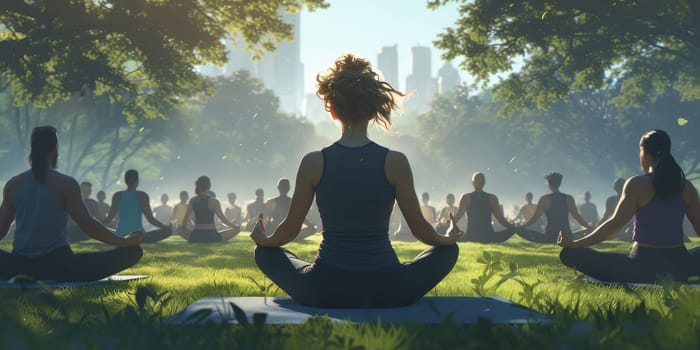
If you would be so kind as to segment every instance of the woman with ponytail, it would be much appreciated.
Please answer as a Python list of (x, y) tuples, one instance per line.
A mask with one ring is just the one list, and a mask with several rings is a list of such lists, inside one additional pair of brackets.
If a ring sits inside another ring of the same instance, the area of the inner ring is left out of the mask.
[[(560, 233), (558, 244), (563, 247), (559, 257), (563, 263), (597, 279), (604, 281), (630, 283), (652, 283), (658, 281), (659, 277), (670, 275), (677, 281), (687, 282), (689, 278), (700, 276), (700, 248), (687, 251), (684, 245), (683, 224), (686, 215), (698, 233), (700, 228), (700, 204), (697, 192), (693, 184), (686, 180), (684, 173), (671, 154), (671, 139), (665, 131), (656, 129), (645, 133), (640, 140), (640, 163), (645, 174), (627, 179), (613, 215), (590, 234), (578, 240), (573, 240), (564, 233)], [(634, 223), (633, 236), (634, 243), (629, 255), (599, 252), (587, 247), (614, 237), (632, 218)]]
[[(401, 153), (389, 150), (371, 141), (367, 134), (368, 125), (373, 122), (387, 128), (391, 125), (390, 113), (397, 107), (397, 99), (404, 95), (382, 80), (366, 60), (349, 54), (339, 58), (326, 74), (317, 76), (319, 96), (333, 119), (340, 122), (343, 131), (338, 141), (320, 151), (309, 153), (301, 161), (288, 215), (273, 232), (266, 232), (260, 217), (251, 235), (256, 244), (255, 259), (258, 266), (270, 279), (295, 300), (304, 305), (324, 307), (394, 307), (414, 303), (441, 281), (452, 269), (458, 257), (457, 240), (460, 234), (453, 219), (447, 236), (438, 234), (433, 227), (422, 215), (414, 187), (411, 169), (407, 158)], [(281, 247), (298, 237), (314, 197), (323, 222), (323, 240), (314, 263), (305, 261)], [(424, 243), (431, 246), (408, 263), (401, 263), (391, 246), (388, 231), (390, 215), (396, 200), (414, 236)]]
[[(30, 169), (10, 179), (5, 186), (2, 204), (0, 204), (0, 239), (4, 238), (12, 222), (15, 220), (16, 226), (12, 253), (0, 250), (0, 279), (8, 279), (17, 275), (27, 275), (38, 280), (77, 281), (87, 281), (100, 279), (119, 272), (136, 264), (142, 256), (142, 251), (139, 245), (143, 239), (143, 232), (134, 232), (123, 238), (115, 235), (90, 215), (82, 199), (80, 188), (76, 180), (55, 170), (58, 157), (58, 147), (56, 129), (50, 126), (42, 126), (34, 129), (31, 136)], [(76, 222), (80, 229), (99, 241), (118, 247), (104, 252), (74, 254), (70, 247), (66, 228), (69, 215)]]

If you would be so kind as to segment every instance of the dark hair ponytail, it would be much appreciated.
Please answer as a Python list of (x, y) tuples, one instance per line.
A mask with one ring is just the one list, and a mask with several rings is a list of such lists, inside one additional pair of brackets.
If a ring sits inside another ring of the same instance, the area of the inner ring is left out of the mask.
[(681, 193), (685, 185), (685, 174), (674, 158), (671, 154), (671, 140), (668, 134), (664, 130), (656, 129), (648, 132), (643, 135), (640, 141), (640, 147), (643, 148), (646, 154), (651, 156), (654, 162), (654, 171), (652, 180), (655, 189), (656, 195), (662, 198), (667, 198)]
[(40, 126), (33, 129), (31, 136), (31, 149), (29, 158), (33, 175), (39, 183), (44, 183), (50, 166), (49, 159), (51, 152), (55, 150), (57, 146), (57, 140), (56, 129), (52, 126)]

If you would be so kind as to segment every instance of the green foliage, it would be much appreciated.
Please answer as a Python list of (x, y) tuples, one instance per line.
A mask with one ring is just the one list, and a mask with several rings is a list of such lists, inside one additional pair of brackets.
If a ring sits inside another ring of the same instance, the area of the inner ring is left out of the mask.
[(258, 56), (265, 51), (272, 51), (279, 40), (292, 38), (292, 26), (282, 19), (281, 13), (298, 13), (304, 6), (311, 10), (328, 7), (324, 0), (272, 1), (206, 0), (160, 1), (152, 0), (114, 1), (90, 1), (80, 0), (62, 1), (44, 0), (40, 1), (7, 0), (0, 2), (0, 76), (10, 83), (14, 92), (14, 104), (23, 105), (33, 102), (47, 107), (58, 99), (88, 92), (109, 96), (110, 100), (121, 102), (126, 116), (131, 119), (161, 117), (188, 97), (204, 88), (203, 81), (194, 69), (196, 65), (207, 63), (222, 64), (226, 58), (226, 50), (220, 39), (228, 38), (246, 46)]
[[(444, 59), (462, 58), (461, 65), (485, 87), (494, 75), (510, 73), (493, 87), (494, 97), (505, 102), (502, 111), (509, 115), (519, 111), (536, 108), (545, 109), (557, 100), (567, 100), (571, 90), (578, 91), (601, 88), (607, 85), (609, 77), (624, 79), (619, 95), (614, 101), (623, 106), (641, 106), (651, 97), (670, 88), (677, 90), (683, 101), (700, 100), (700, 21), (700, 4), (693, 0), (656, 1), (652, 0), (616, 1), (599, 0), (587, 1), (535, 0), (522, 1), (476, 0), (462, 3), (460, 10), (461, 18), (452, 26), (439, 35), (436, 45), (443, 50)], [(428, 6), (434, 8), (455, 0), (429, 0)], [(522, 68), (516, 68), (522, 60)]]

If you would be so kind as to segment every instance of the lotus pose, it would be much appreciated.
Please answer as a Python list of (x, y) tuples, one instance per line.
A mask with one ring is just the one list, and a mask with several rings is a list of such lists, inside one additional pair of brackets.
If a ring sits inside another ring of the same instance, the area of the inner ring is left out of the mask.
[[(700, 205), (697, 191), (691, 182), (687, 181), (682, 170), (671, 155), (671, 141), (669, 135), (661, 130), (652, 130), (643, 135), (640, 142), (640, 164), (645, 173), (628, 179), (625, 184), (613, 215), (589, 234), (582, 238), (574, 240), (564, 232), (560, 233), (558, 243), (563, 248), (559, 256), (563, 263), (599, 280), (630, 283), (653, 283), (660, 277), (669, 275), (678, 281), (685, 282), (691, 277), (700, 275), (700, 249), (696, 248), (688, 253), (683, 243), (683, 218), (687, 217), (697, 232), (700, 227)], [(633, 217), (634, 219), (633, 237), (634, 241), (630, 255), (600, 252), (587, 247), (611, 238), (618, 234)]]
[[(17, 275), (28, 275), (38, 280), (77, 281), (87, 281), (100, 279), (114, 274), (135, 265), (143, 255), (139, 245), (143, 240), (143, 232), (133, 232), (121, 237), (116, 235), (90, 215), (82, 198), (80, 188), (76, 180), (55, 170), (58, 157), (58, 149), (56, 129), (50, 126), (34, 128), (31, 137), (30, 169), (10, 179), (5, 186), (2, 204), (0, 206), (0, 240), (6, 235), (13, 220), (17, 221), (12, 253), (0, 250), (0, 279), (7, 279)], [(69, 215), (80, 229), (94, 239), (118, 247), (107, 251), (88, 253), (73, 253), (70, 247), (67, 226)]]
[[(179, 226), (178, 234), (180, 235), (191, 243), (211, 243), (227, 241), (236, 236), (240, 231), (240, 227), (234, 224), (228, 220), (222, 211), (220, 202), (212, 196), (210, 179), (206, 176), (202, 176), (196, 180), (195, 187), (196, 196), (190, 199), (185, 216)], [(214, 219), (215, 214), (222, 223), (229, 227), (228, 229), (217, 231)], [(187, 226), (191, 219), (194, 214), (194, 228), (190, 231)]]
[[(459, 231), (453, 222), (447, 236), (438, 234), (422, 214), (414, 186), (409, 162), (403, 154), (389, 150), (371, 141), (367, 135), (368, 124), (373, 121), (388, 128), (391, 122), (390, 112), (397, 107), (396, 99), (403, 95), (386, 82), (380, 80), (367, 61), (349, 54), (338, 59), (326, 75), (318, 75), (318, 96), (323, 98), (326, 109), (342, 126), (342, 136), (338, 141), (320, 151), (310, 153), (304, 156), (299, 167), (289, 213), (274, 232), (266, 233), (260, 217), (251, 235), (256, 244), (255, 260), (261, 271), (295, 300), (304, 305), (323, 307), (393, 307), (411, 304), (421, 298), (449, 273), (457, 260)], [(315, 195), (323, 223), (323, 239), (315, 262), (306, 262), (281, 247), (294, 240), (300, 231)], [(414, 235), (422, 242), (432, 246), (407, 263), (402, 264), (393, 250), (388, 235), (389, 216), (396, 200)]]

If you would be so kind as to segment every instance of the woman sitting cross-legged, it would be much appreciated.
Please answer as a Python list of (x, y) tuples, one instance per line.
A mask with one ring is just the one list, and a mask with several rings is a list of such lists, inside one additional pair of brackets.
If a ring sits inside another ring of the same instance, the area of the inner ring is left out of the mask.
[[(7, 279), (19, 275), (27, 275), (38, 280), (75, 281), (86, 281), (97, 280), (115, 274), (136, 264), (144, 254), (139, 244), (143, 242), (143, 232), (133, 232), (122, 237), (116, 235), (90, 215), (83, 201), (78, 183), (74, 178), (55, 171), (58, 157), (58, 149), (56, 129), (50, 126), (34, 128), (31, 137), (31, 151), (30, 155), (31, 169), (11, 178), (5, 186), (0, 211), (0, 240), (5, 236), (13, 220), (17, 220), (12, 253), (0, 250), (0, 279)], [(86, 253), (73, 253), (70, 247), (67, 226), (69, 215), (83, 232), (94, 239), (118, 247), (107, 251)]]
[[(612, 282), (635, 283), (654, 283), (661, 277), (670, 275), (677, 281), (685, 282), (691, 277), (700, 275), (700, 248), (696, 248), (688, 252), (684, 246), (683, 221), (685, 214), (698, 232), (700, 228), (700, 205), (697, 192), (692, 183), (686, 180), (683, 172), (670, 153), (671, 149), (671, 141), (669, 135), (661, 130), (652, 130), (643, 135), (640, 142), (640, 163), (646, 174), (632, 177), (626, 181), (620, 198), (613, 215), (591, 233), (580, 239), (572, 240), (566, 233), (560, 233), (558, 244), (563, 247), (559, 257), (563, 263), (599, 280)], [(586, 247), (612, 238), (621, 231), (630, 220), (634, 219), (633, 239), (634, 243), (629, 255), (599, 252)]]
[[(196, 180), (195, 187), (196, 196), (190, 199), (185, 216), (182, 221), (178, 226), (178, 234), (180, 235), (191, 243), (212, 243), (228, 241), (237, 235), (240, 231), (240, 226), (237, 226), (229, 221), (222, 211), (220, 202), (211, 195), (211, 180), (206, 176), (201, 176)], [(217, 231), (214, 219), (215, 214), (222, 223), (229, 227), (229, 229)], [(192, 218), (194, 214), (194, 226), (191, 231), (187, 227)]]
[[(263, 273), (300, 304), (319, 307), (395, 307), (408, 305), (417, 301), (442, 280), (452, 269), (458, 257), (457, 241), (460, 233), (453, 221), (447, 236), (440, 235), (423, 217), (414, 187), (411, 169), (405, 156), (399, 152), (391, 151), (371, 141), (367, 135), (368, 124), (373, 121), (387, 127), (391, 124), (390, 112), (397, 107), (396, 99), (404, 95), (385, 82), (380, 80), (367, 61), (348, 54), (338, 59), (326, 75), (318, 75), (318, 93), (332, 117), (342, 124), (342, 136), (338, 141), (320, 151), (310, 153), (303, 157), (297, 173), (296, 184), (289, 213), (273, 233), (267, 236), (260, 218), (251, 235), (256, 244), (255, 261)], [(315, 196), (323, 224), (323, 239), (315, 262), (307, 262), (280, 247), (294, 240), (299, 233)], [(422, 242), (431, 246), (410, 262), (402, 264), (392, 248), (388, 235), (389, 217), (396, 200), (413, 234)]]

